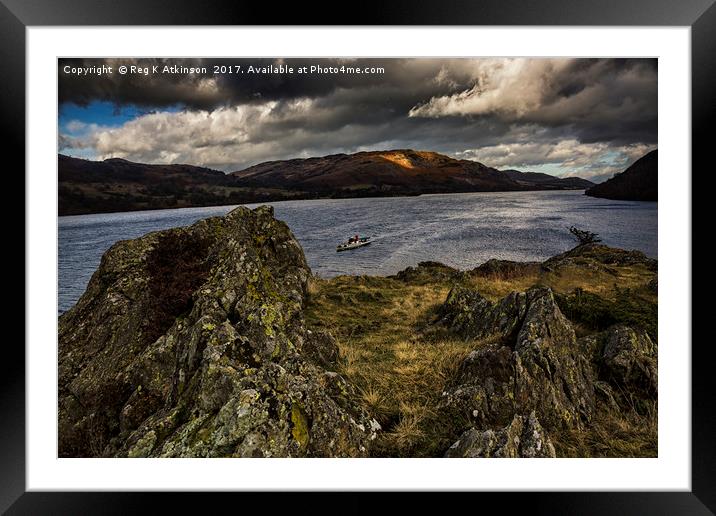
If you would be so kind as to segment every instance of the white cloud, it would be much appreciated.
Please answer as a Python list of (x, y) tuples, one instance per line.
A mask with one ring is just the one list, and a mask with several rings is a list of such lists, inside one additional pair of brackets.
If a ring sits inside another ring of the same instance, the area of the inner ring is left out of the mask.
[(581, 143), (574, 139), (566, 139), (554, 142), (518, 143), (500, 144), (459, 152), (457, 157), (475, 160), (500, 169), (516, 169), (524, 171), (537, 170), (547, 166), (552, 170), (558, 171), (561, 177), (578, 176), (587, 179), (621, 172), (631, 163), (655, 147), (643, 144), (614, 147), (604, 143)]
[(65, 126), (66, 130), (71, 133), (76, 133), (80, 132), (84, 130), (88, 127), (88, 124), (78, 120), (70, 120)]
[[(505, 113), (519, 117), (540, 107), (546, 94), (550, 92), (549, 81), (552, 76), (566, 67), (571, 60), (549, 59), (517, 59), (488, 59), (476, 61), (473, 70), (473, 86), (461, 92), (450, 95), (432, 97), (428, 102), (412, 108), (408, 115), (412, 117), (436, 117), (460, 115), (485, 115), (495, 113)], [(436, 79), (439, 83), (445, 81), (442, 71)]]
[(140, 116), (118, 127), (98, 127), (84, 138), (84, 146), (95, 148), (97, 160), (116, 157), (151, 163), (189, 163), (210, 166), (228, 165), (249, 159), (252, 154), (261, 154), (261, 148), (267, 145), (256, 135), (272, 121), (289, 119), (310, 108), (311, 100), (299, 99), (280, 109), (276, 101), (205, 111), (159, 112)]
[(75, 137), (70, 134), (60, 134), (60, 149), (76, 154), (79, 149), (93, 149), (94, 159), (122, 158), (142, 163), (186, 163), (231, 171), (264, 161), (297, 157), (307, 157), (335, 152), (353, 152), (356, 148), (356, 140), (363, 142), (382, 127), (363, 127), (348, 124), (337, 129), (316, 130), (314, 126), (330, 114), (327, 109), (319, 107), (314, 99), (300, 98), (286, 101), (270, 101), (258, 104), (246, 104), (234, 107), (224, 107), (209, 111), (158, 112), (142, 115), (117, 127), (106, 127), (89, 124), (82, 126), (82, 137)]

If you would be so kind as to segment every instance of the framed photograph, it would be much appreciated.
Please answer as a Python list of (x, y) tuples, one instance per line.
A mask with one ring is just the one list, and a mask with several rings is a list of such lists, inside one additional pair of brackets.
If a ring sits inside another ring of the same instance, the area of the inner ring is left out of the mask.
[(618, 511), (708, 514), (715, 510), (712, 377), (708, 347), (692, 341), (692, 205), (692, 169), (705, 167), (705, 129), (713, 113), (716, 9), (709, 0), (672, 5), (632, 1), (607, 6), (584, 2), (482, 2), (478, 5), (391, 4), (362, 8), (349, 20), (315, 20), (307, 14), (219, 2), (209, 6), (132, 2), (110, 7), (85, 1), (24, 3), (2, 0), (0, 45), (5, 71), (1, 113), (9, 152), (23, 158), (25, 202), (25, 350), (11, 349), (4, 371), (1, 507), (15, 513), (98, 511), (124, 513), (137, 502), (131, 493), (302, 491), (459, 491), (506, 497), (532, 511), (604, 514)]

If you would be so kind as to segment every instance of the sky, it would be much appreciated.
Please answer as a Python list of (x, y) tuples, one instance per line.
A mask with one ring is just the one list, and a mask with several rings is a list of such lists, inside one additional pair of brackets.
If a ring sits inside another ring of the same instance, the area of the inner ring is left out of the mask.
[(372, 150), (409, 149), (435, 151), (457, 158), (475, 160), (495, 168), (543, 172), (560, 176), (578, 176), (602, 182), (657, 146), (657, 59), (482, 58), (478, 59), (317, 59), (112, 59), (60, 59), (58, 70), (58, 152), (95, 161), (115, 157), (143, 163), (187, 163), (229, 172), (267, 161)]

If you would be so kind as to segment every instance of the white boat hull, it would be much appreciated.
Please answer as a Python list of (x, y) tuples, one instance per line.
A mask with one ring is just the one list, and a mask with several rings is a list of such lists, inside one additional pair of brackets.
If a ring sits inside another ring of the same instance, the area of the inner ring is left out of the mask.
[(354, 249), (365, 246), (370, 245), (371, 241), (359, 242), (361, 241), (352, 243), (348, 244), (345, 244), (339, 245), (336, 249), (337, 252), (345, 251)]

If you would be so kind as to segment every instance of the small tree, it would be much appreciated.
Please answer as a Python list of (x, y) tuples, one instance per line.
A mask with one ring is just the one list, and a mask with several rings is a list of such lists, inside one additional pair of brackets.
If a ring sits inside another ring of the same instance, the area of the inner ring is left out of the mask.
[(577, 239), (579, 241), (579, 245), (584, 245), (590, 243), (602, 242), (600, 238), (599, 238), (597, 233), (579, 229), (574, 226), (570, 226), (569, 230)]

